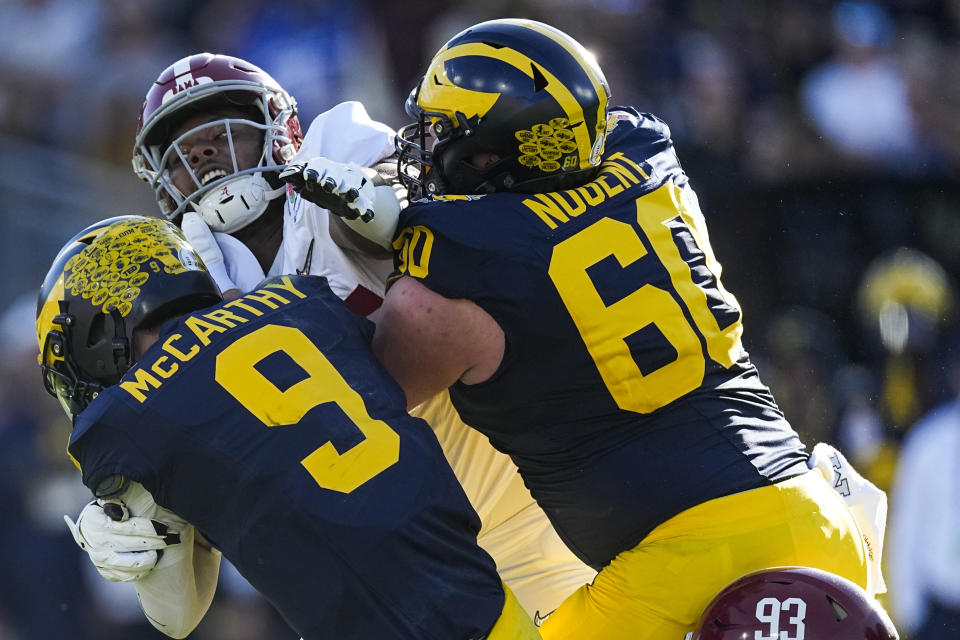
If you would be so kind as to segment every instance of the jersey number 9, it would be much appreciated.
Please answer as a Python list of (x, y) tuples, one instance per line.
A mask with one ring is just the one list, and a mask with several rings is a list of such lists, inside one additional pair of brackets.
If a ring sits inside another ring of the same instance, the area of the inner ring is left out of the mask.
[[(343, 453), (339, 453), (331, 442), (327, 441), (300, 462), (321, 487), (347, 494), (399, 461), (399, 436), (385, 422), (372, 418), (367, 411), (362, 398), (348, 383), (311, 340), (297, 328), (267, 324), (232, 343), (217, 356), (215, 380), (242, 405), (268, 427), (295, 425), (314, 407), (327, 402), (335, 402), (363, 435), (364, 439)], [(256, 364), (276, 351), (282, 351), (309, 375), (283, 392), (255, 368)]]

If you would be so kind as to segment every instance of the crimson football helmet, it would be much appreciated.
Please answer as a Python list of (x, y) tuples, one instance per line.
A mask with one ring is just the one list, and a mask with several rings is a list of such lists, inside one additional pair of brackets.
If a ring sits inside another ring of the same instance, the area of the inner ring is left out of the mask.
[(131, 346), (134, 330), (179, 312), (186, 312), (218, 303), (221, 298), (218, 288), (197, 254), (176, 226), (162, 219), (137, 216), (119, 216), (99, 222), (83, 230), (64, 245), (44, 280), (38, 299), (36, 326), (43, 380), (46, 390), (60, 401), (68, 416), (72, 418), (89, 404), (103, 388), (117, 383), (133, 362)]
[[(189, 207), (197, 210), (212, 229), (229, 233), (244, 227), (262, 214), (271, 200), (283, 194), (284, 188), (275, 175), (297, 151), (302, 141), (302, 133), (295, 100), (268, 74), (253, 64), (231, 56), (200, 53), (183, 58), (164, 70), (152, 85), (143, 104), (133, 154), (133, 167), (136, 174), (151, 185), (165, 218), (175, 220)], [(193, 171), (179, 144), (183, 138), (220, 126), (227, 134), (233, 170), (205, 184)], [(255, 167), (238, 167), (232, 132), (239, 126), (251, 126), (263, 134), (262, 153)], [(223, 107), (233, 107), (249, 114), (248, 118), (223, 118), (202, 124), (172, 140), (172, 134), (187, 118)], [(169, 169), (180, 163), (186, 168), (196, 187), (194, 192), (185, 195), (170, 182)]]
[[(437, 194), (473, 194), (499, 191), (530, 192), (552, 191), (577, 186), (591, 179), (599, 170), (606, 134), (609, 87), (594, 57), (570, 36), (545, 24), (530, 20), (502, 19), (480, 23), (454, 36), (435, 55), (426, 72), (407, 100), (406, 111), (417, 121), (401, 129), (397, 138), (399, 174), (412, 199)], [(493, 154), (499, 159), (481, 168), (470, 161), (477, 153)]]
[(898, 640), (898, 635), (889, 617), (880, 605), (855, 583), (835, 574), (809, 567), (785, 567), (759, 571), (745, 575), (726, 587), (708, 606), (702, 616), (697, 631), (686, 638), (697, 640)]

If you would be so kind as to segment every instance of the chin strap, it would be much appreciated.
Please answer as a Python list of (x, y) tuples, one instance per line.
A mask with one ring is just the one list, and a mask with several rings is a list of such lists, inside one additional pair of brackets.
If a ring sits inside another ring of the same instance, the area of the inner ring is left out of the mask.
[[(75, 318), (68, 313), (69, 303), (63, 299), (59, 303), (60, 313), (52, 319), (52, 323), (60, 326), (60, 331), (52, 331), (48, 334), (47, 343), (51, 344), (54, 355), (60, 359), (62, 370), (55, 368), (50, 369), (52, 373), (65, 379), (71, 388), (69, 402), (69, 412), (72, 418), (85, 408), (102, 388), (98, 385), (83, 381), (68, 352), (72, 344), (72, 329)], [(54, 395), (58, 395), (54, 391), (48, 389)], [(46, 365), (42, 363), (43, 368), (46, 369)]]
[(227, 181), (205, 194), (194, 206), (211, 230), (226, 233), (233, 233), (248, 225), (263, 214), (271, 201), (283, 195), (287, 189), (285, 184), (274, 188), (261, 171), (237, 177)]
[(130, 351), (130, 344), (125, 332), (125, 322), (122, 316), (118, 310), (115, 308), (110, 310), (110, 315), (114, 323), (114, 336), (112, 340), (112, 347), (114, 363), (120, 377), (127, 371), (131, 364)]
[(286, 185), (283, 185), (273, 190), (265, 192), (266, 199), (269, 202), (285, 194), (286, 192)]

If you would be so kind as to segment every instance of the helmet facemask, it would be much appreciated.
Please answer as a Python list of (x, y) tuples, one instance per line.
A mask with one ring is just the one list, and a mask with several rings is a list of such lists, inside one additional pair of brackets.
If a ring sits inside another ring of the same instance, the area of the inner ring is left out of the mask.
[[(39, 358), (45, 390), (51, 395), (57, 398), (64, 410), (71, 418), (84, 409), (105, 388), (102, 384), (87, 379), (79, 369), (69, 347), (73, 342), (72, 327), (76, 318), (66, 313), (62, 313), (52, 318), (52, 324), (56, 327), (47, 332)], [(129, 350), (125, 349), (122, 355), (128, 363)], [(120, 362), (114, 361), (114, 367), (119, 370)], [(68, 305), (62, 302), (61, 309)], [(124, 365), (125, 372), (128, 365)]]
[(482, 167), (476, 166), (471, 161), (474, 154), (484, 150), (483, 141), (472, 138), (483, 119), (479, 117), (469, 118), (462, 112), (454, 112), (454, 119), (442, 112), (426, 111), (417, 104), (415, 92), (407, 103), (407, 113), (417, 120), (400, 129), (396, 138), (399, 178), (413, 199), (442, 194), (477, 194), (511, 190), (515, 186), (513, 177), (509, 171), (509, 162), (513, 157), (499, 158), (497, 162)]
[(455, 112), (456, 124), (450, 116), (442, 112), (425, 110), (419, 103), (419, 90), (422, 82), (410, 94), (405, 105), (405, 111), (416, 121), (401, 128), (395, 139), (398, 156), (398, 175), (402, 184), (407, 188), (410, 200), (448, 193), (471, 193), (466, 191), (454, 191), (444, 175), (442, 164), (438, 162), (445, 149), (458, 140), (472, 135), (479, 118), (468, 119), (462, 112)]
[[(425, 197), (441, 190), (442, 181), (438, 176), (430, 175), (434, 172), (433, 161), (433, 147), (436, 139), (429, 135), (431, 124), (427, 116), (415, 102), (415, 91), (407, 101), (406, 110), (416, 121), (401, 128), (394, 139), (397, 152), (398, 178), (407, 191), (410, 201)], [(428, 174), (432, 180), (428, 188), (427, 182)]]
[[(273, 172), (266, 172), (262, 169), (270, 165), (269, 146), (264, 142), (271, 138), (271, 127), (243, 118), (219, 118), (198, 125), (184, 132), (171, 141), (161, 158), (165, 179), (169, 186), (168, 197), (179, 203), (174, 211), (183, 211), (188, 207), (199, 212), (207, 224), (215, 231), (231, 233), (244, 227), (262, 214), (271, 200), (282, 195), (285, 190)], [(200, 136), (212, 137), (221, 135), (226, 137), (230, 166), (223, 170), (223, 174), (203, 183), (205, 176), (197, 174), (197, 169), (205, 172), (210, 168), (201, 163), (196, 167), (191, 166), (188, 158), (183, 151), (184, 141)], [(252, 162), (239, 160), (237, 147), (241, 139), (257, 136), (261, 139), (259, 156)], [(189, 196), (183, 196), (170, 177), (174, 169), (185, 172), (195, 189)]]

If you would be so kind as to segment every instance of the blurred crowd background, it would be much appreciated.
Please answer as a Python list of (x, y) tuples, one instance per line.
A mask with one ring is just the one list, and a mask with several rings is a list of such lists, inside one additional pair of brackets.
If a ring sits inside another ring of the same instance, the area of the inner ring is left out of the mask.
[[(372, 116), (397, 128), (407, 121), (401, 105), (436, 49), (456, 31), (486, 18), (527, 16), (570, 32), (597, 56), (612, 88), (614, 104), (630, 104), (665, 118), (704, 211), (727, 288), (737, 295), (745, 312), (745, 344), (787, 416), (810, 446), (819, 440), (836, 444), (863, 474), (890, 493), (891, 522), (885, 555), (891, 607), (906, 636), (920, 638), (960, 617), (960, 462), (960, 410), (952, 411), (958, 395), (957, 285), (960, 273), (960, 0), (898, 0), (855, 2), (768, 0), (490, 0), (375, 2), (371, 0), (164, 0), (0, 0), (3, 45), (0, 49), (0, 312), (0, 640), (163, 638), (143, 620), (132, 589), (100, 580), (63, 526), (62, 514), (76, 515), (88, 497), (64, 451), (69, 425), (56, 402), (41, 391), (33, 326), (36, 292), (55, 253), (68, 238), (91, 221), (125, 213), (156, 214), (151, 192), (131, 172), (130, 159), (140, 106), (150, 84), (173, 60), (203, 50), (241, 56), (268, 71), (299, 101), (302, 123), (344, 99), (362, 100)], [(225, 570), (213, 609), (192, 637), (203, 640), (296, 638), (242, 580)], [(895, 523), (910, 502), (909, 526)]]

